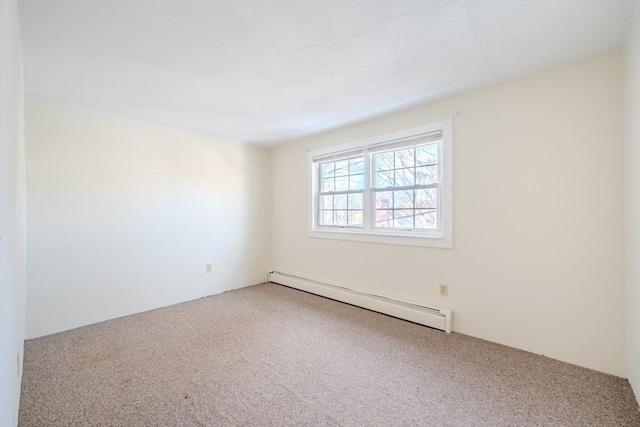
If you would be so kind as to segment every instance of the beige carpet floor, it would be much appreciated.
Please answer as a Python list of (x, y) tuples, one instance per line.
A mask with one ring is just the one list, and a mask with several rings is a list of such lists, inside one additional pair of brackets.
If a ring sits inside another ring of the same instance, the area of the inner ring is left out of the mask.
[(449, 334), (274, 284), (263, 284), (27, 341), (19, 424), (24, 426), (640, 426), (640, 412), (626, 380), (460, 334)]

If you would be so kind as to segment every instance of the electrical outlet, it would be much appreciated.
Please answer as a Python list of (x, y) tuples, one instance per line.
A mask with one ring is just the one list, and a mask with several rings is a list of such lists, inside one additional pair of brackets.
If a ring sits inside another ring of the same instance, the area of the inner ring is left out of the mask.
[(444, 284), (440, 284), (440, 292), (439, 290), (440, 296), (448, 296), (448, 285)]
[(212, 271), (212, 264), (207, 264), (206, 267), (206, 271), (207, 273), (211, 273)]
[(21, 357), (20, 352), (17, 352), (16, 356), (17, 364), (16, 366), (17, 370), (17, 378), (21, 377), (20, 376), (21, 370)]

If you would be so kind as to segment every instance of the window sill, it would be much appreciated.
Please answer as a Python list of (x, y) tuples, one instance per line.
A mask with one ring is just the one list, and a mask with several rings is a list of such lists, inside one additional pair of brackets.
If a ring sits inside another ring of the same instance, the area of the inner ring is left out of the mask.
[(367, 231), (339, 230), (314, 229), (309, 231), (309, 236), (313, 238), (320, 238), (346, 240), (375, 243), (438, 248), (453, 248), (453, 243), (451, 238), (447, 239), (441, 236), (433, 236), (421, 234), (417, 234), (383, 233), (379, 233)]

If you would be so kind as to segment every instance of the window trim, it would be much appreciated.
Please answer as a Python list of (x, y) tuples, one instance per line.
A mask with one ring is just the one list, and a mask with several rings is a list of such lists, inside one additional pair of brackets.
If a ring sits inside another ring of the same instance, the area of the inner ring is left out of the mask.
[[(335, 239), (403, 245), (442, 248), (453, 248), (453, 119), (449, 118), (441, 121), (422, 126), (412, 128), (308, 152), (308, 206), (308, 233), (310, 237)], [(417, 232), (397, 230), (389, 231), (378, 231), (371, 226), (372, 219), (375, 214), (371, 207), (371, 201), (373, 177), (371, 173), (371, 153), (366, 149), (389, 142), (435, 131), (441, 131), (442, 135), (440, 168), (441, 192), (439, 196), (441, 223), (441, 230), (437, 232), (429, 231)], [(351, 227), (339, 228), (316, 227), (318, 184), (317, 168), (313, 159), (358, 149), (364, 149), (365, 186), (363, 196), (363, 209), (364, 228), (360, 229)]]

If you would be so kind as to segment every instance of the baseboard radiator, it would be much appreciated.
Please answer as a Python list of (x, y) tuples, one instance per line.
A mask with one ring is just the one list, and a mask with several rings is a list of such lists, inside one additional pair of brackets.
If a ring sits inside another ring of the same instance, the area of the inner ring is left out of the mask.
[(277, 271), (270, 271), (269, 276), (269, 282), (279, 284), (364, 308), (434, 328), (442, 330), (448, 333), (452, 332), (452, 318), (453, 314), (451, 309), (412, 303), (377, 295), (360, 292), (343, 287)]

